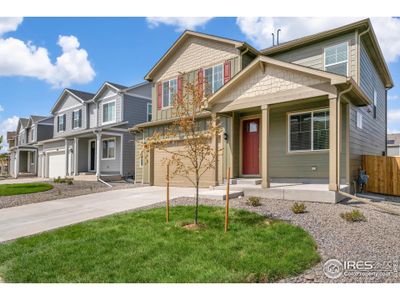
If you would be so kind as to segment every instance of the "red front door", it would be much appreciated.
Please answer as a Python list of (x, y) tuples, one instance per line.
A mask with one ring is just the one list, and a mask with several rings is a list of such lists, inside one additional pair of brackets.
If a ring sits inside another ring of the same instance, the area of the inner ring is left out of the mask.
[(243, 128), (242, 133), (243, 134), (242, 141), (242, 175), (259, 175), (259, 119), (252, 119), (250, 120), (244, 120), (242, 124)]

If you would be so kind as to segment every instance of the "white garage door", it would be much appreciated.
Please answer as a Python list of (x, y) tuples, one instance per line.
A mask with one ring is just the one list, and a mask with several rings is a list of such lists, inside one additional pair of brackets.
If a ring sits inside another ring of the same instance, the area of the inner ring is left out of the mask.
[(48, 166), (49, 170), (48, 174), (49, 174), (48, 178), (55, 178), (59, 177), (63, 178), (66, 176), (66, 172), (65, 153), (63, 152), (57, 152), (49, 154), (48, 159)]

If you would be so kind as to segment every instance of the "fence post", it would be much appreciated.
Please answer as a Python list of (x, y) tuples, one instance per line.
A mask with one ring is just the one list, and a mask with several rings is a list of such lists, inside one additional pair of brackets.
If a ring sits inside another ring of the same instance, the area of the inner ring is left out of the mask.
[(167, 164), (167, 172), (166, 179), (167, 189), (166, 206), (166, 223), (170, 222), (169, 221), (169, 207), (170, 195), (169, 186), (170, 182), (169, 173), (169, 161)]

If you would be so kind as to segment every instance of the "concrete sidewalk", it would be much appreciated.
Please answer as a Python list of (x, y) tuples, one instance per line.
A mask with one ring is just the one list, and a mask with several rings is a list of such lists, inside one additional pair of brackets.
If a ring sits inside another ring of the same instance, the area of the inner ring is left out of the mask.
[[(0, 242), (3, 242), (69, 225), (104, 216), (134, 209), (165, 201), (165, 187), (143, 187), (110, 191), (38, 203), (2, 209), (0, 209)], [(194, 188), (171, 188), (171, 199), (186, 196), (193, 197), (195, 193)]]
[(23, 177), (21, 178), (10, 178), (2, 180), (0, 180), (0, 185), (3, 184), (10, 184), (29, 183), (42, 182), (46, 182), (51, 181), (47, 178), (33, 177)]

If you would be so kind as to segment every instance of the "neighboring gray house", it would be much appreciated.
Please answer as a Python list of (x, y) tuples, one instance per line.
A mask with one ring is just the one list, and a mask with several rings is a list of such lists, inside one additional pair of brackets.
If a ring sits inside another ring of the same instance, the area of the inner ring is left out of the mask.
[(21, 175), (29, 175), (33, 176), (37, 175), (38, 170), (37, 163), (37, 148), (36, 144), (41, 141), (51, 138), (53, 133), (53, 117), (37, 116), (33, 115), (28, 118), (20, 118), (17, 127), (15, 134), (10, 132), (9, 138), (8, 138), (10, 158), (9, 174), (15, 178)]
[(392, 134), (388, 134), (387, 137), (387, 155), (390, 156), (400, 156), (400, 133), (394, 133)]
[(109, 82), (105, 82), (95, 94), (69, 89), (65, 89), (56, 102), (51, 111), (54, 118), (54, 129), (52, 138), (38, 143), (39, 149), (39, 176), (50, 178), (93, 174), (104, 179), (127, 177), (134, 177), (134, 160), (135, 146), (132, 141), (132, 137), (128, 132), (128, 127), (147, 121), (147, 113), (151, 108), (151, 87), (149, 83), (143, 83), (130, 87)]

